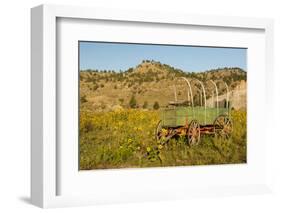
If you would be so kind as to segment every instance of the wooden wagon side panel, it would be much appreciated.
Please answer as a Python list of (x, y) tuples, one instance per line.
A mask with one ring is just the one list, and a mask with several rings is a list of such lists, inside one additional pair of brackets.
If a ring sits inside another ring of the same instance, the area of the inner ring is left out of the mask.
[(189, 107), (176, 107), (178, 108), (170, 109), (166, 109), (162, 111), (161, 115), (161, 119), (163, 122), (163, 126), (166, 127), (174, 127), (185, 126), (192, 118), (193, 109)]
[(161, 113), (161, 119), (163, 123), (163, 127), (176, 127), (185, 126), (188, 122), (189, 124), (192, 120), (196, 120), (201, 124), (212, 124), (217, 116), (222, 115), (229, 113), (227, 108), (207, 108), (206, 111), (206, 123), (205, 122), (205, 108), (203, 107), (194, 107), (194, 110), (190, 107), (175, 107), (177, 108), (169, 109), (164, 109)]

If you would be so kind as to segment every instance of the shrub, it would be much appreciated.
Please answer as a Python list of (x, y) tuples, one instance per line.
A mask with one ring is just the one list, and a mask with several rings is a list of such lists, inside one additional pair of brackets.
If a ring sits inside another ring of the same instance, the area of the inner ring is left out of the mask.
[(124, 100), (123, 98), (119, 98), (120, 103), (123, 104)]
[(81, 103), (86, 103), (87, 101), (86, 96), (84, 94), (80, 99)]
[(153, 109), (158, 110), (160, 107), (159, 103), (156, 101), (153, 106)]
[(94, 85), (93, 90), (97, 90), (99, 87), (98, 85)]
[(136, 108), (137, 104), (137, 103), (136, 99), (134, 95), (133, 94), (129, 102), (130, 109), (131, 108)]
[(148, 102), (146, 100), (143, 105), (143, 109), (146, 109), (148, 106)]

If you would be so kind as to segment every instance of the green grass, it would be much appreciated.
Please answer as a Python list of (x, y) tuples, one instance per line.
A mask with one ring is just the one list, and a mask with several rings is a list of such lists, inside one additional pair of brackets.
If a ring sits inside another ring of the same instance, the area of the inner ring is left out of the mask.
[(176, 139), (172, 139), (165, 145), (158, 144), (154, 137), (155, 128), (160, 118), (160, 111), (124, 110), (112, 112), (102, 112), (98, 113), (84, 112), (80, 112), (80, 169), (83, 170), (112, 168), (124, 168), (174, 166), (195, 165), (227, 164), (242, 163), (246, 163), (246, 112), (242, 111), (232, 111), (231, 116), (233, 120), (234, 130), (231, 138), (227, 140), (211, 136), (201, 136), (201, 144), (192, 147), (188, 146), (185, 137), (180, 137)]

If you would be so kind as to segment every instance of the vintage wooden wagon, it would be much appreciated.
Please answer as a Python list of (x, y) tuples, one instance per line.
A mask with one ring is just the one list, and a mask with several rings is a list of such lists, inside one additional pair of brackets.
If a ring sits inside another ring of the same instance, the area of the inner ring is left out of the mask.
[[(166, 143), (172, 138), (181, 136), (186, 138), (189, 145), (195, 145), (199, 143), (201, 135), (214, 135), (225, 138), (229, 138), (231, 135), (233, 126), (230, 114), (229, 91), (226, 82), (220, 81), (215, 82), (210, 79), (207, 83), (213, 87), (213, 94), (214, 104), (207, 105), (206, 91), (203, 83), (197, 79), (188, 79), (184, 77), (179, 77), (175, 82), (183, 81), (187, 92), (186, 100), (178, 100), (177, 95), (176, 86), (174, 86), (175, 100), (168, 103), (168, 107), (161, 109), (161, 120), (157, 123), (155, 134), (156, 140), (162, 143)], [(225, 97), (223, 104), (219, 101), (219, 97), (217, 84), (222, 83), (225, 88)], [(194, 104), (194, 94), (195, 90), (199, 90), (200, 98), (199, 104)]]

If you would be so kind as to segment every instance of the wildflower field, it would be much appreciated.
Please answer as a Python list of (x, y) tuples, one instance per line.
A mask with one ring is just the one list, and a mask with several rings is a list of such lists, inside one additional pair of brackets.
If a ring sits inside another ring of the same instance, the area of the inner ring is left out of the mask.
[(94, 112), (80, 111), (80, 126), (79, 130), (80, 142), (79, 150), (80, 158), (80, 170), (102, 169), (113, 168), (130, 168), (149, 167), (172, 166), (197, 165), (224, 164), (246, 163), (246, 111), (232, 111), (231, 115), (233, 122), (233, 130), (232, 137), (228, 140), (219, 138), (212, 136), (201, 136), (201, 141), (199, 145), (193, 146), (188, 146), (185, 138), (172, 139), (164, 145), (160, 144), (156, 141), (154, 136), (156, 126), (160, 118), (158, 110), (123, 109), (121, 110), (106, 112)]

